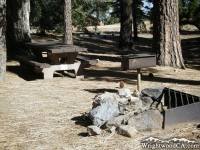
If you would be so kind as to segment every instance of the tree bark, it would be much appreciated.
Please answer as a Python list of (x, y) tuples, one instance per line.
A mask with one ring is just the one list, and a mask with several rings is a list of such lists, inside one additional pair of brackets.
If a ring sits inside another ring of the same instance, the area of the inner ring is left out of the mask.
[(73, 44), (72, 28), (71, 12), (71, 0), (64, 0), (64, 37), (63, 42), (69, 44)]
[(159, 65), (164, 66), (170, 66), (174, 67), (185, 68), (183, 61), (182, 52), (180, 41), (179, 24), (178, 2), (180, 0), (155, 0), (153, 1), (154, 5), (154, 11), (153, 38), (153, 45), (152, 49), (157, 55), (157, 61)]
[(6, 68), (6, 41), (5, 37), (6, 25), (6, 0), (1, 0), (0, 3), (0, 82), (4, 82), (5, 78)]
[(133, 0), (133, 19), (134, 33), (134, 39), (133, 37), (134, 41), (138, 41), (138, 35), (137, 22), (137, 0)]
[(6, 36), (6, 40), (8, 53), (16, 53), (18, 50), (20, 53), (22, 46), (22, 44), (31, 41), (30, 34), (29, 16), (30, 10), (30, 0), (7, 0), (6, 5), (7, 3), (6, 14), (7, 25)]
[(124, 49), (128, 49), (132, 48), (133, 43), (132, 38), (132, 24), (133, 20), (132, 13), (132, 0), (121, 0), (121, 8), (120, 6), (121, 12), (121, 19), (120, 23), (121, 21), (120, 34), (120, 39), (119, 44), (120, 48)]

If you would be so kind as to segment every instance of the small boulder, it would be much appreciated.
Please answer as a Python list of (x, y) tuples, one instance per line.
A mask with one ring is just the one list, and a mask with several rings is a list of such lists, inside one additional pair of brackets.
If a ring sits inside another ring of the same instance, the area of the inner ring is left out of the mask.
[(100, 105), (100, 102), (104, 100), (105, 99), (109, 99), (114, 101), (117, 102), (119, 101), (119, 95), (115, 93), (105, 92), (103, 93), (97, 94), (93, 100), (92, 107), (93, 105), (93, 109), (94, 108)]
[(149, 78), (153, 78), (154, 77), (153, 73), (149, 73), (148, 77), (149, 75)]
[(132, 96), (135, 97), (140, 98), (140, 92), (138, 90), (134, 90)]
[(147, 106), (152, 104), (153, 102), (152, 98), (150, 97), (142, 97), (141, 100), (142, 100), (144, 105)]
[(110, 133), (114, 133), (116, 131), (116, 127), (114, 126), (113, 126), (109, 129)]
[(154, 87), (150, 88), (146, 88), (141, 91), (141, 93), (145, 96), (146, 96), (150, 97), (154, 100), (158, 99), (162, 94), (164, 89), (164, 87)]
[(135, 136), (137, 133), (137, 129), (136, 131), (135, 127), (127, 125), (122, 125), (117, 128), (117, 133), (124, 136), (131, 137), (131, 138)]
[(125, 115), (120, 115), (116, 117), (114, 117), (108, 120), (106, 124), (105, 124), (107, 128), (110, 128), (114, 126), (115, 127), (117, 127), (123, 124), (126, 124), (124, 123), (128, 120), (127, 119)]
[(118, 103), (112, 100), (105, 98), (104, 100), (100, 101), (100, 104), (91, 110), (89, 114), (90, 119), (93, 121), (93, 125), (100, 126), (102, 125), (110, 119), (119, 115)]
[(118, 91), (118, 96), (119, 94), (120, 98), (130, 98), (132, 96), (130, 90), (125, 88), (120, 88)]
[(154, 129), (161, 129), (162, 127), (163, 119), (163, 115), (157, 110), (149, 109), (151, 110), (148, 110), (144, 112), (137, 115), (131, 117), (128, 121), (128, 125), (134, 126), (137, 129), (135, 130), (142, 131), (150, 131)]
[(101, 134), (101, 129), (99, 127), (92, 125), (90, 126), (88, 126), (87, 129), (88, 133), (90, 136), (99, 135)]

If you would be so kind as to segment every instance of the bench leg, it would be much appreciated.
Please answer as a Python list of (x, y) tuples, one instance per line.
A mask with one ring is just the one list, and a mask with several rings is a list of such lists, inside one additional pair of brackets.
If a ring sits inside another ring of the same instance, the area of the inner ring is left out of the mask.
[(84, 78), (84, 68), (87, 68), (91, 66), (91, 65), (86, 62), (82, 62), (79, 67), (77, 71), (74, 73), (76, 73), (76, 77), (79, 78), (85, 79)]
[(53, 79), (54, 71), (56, 71), (52, 68), (47, 68), (49, 69), (43, 69), (43, 71), (42, 71), (44, 79)]
[(87, 63), (75, 62), (74, 64), (70, 64), (56, 65), (51, 65), (51, 67), (49, 68), (39, 68), (35, 67), (35, 72), (40, 73), (40, 72), (43, 73), (44, 77), (44, 79), (53, 79), (54, 70), (55, 71), (60, 70), (74, 70), (76, 78), (83, 79), (84, 79), (84, 68), (90, 67), (91, 65)]

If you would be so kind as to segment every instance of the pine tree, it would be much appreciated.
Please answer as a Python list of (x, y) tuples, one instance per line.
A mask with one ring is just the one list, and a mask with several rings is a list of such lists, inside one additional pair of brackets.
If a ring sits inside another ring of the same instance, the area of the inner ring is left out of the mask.
[(119, 42), (120, 48), (124, 49), (128, 49), (132, 48), (133, 43), (132, 34), (132, 25), (133, 21), (131, 20), (133, 20), (132, 13), (132, 0), (122, 0), (120, 4), (121, 14), (121, 18), (120, 23), (121, 21), (120, 36), (120, 40)]
[(174, 67), (185, 68), (183, 61), (181, 45), (180, 44), (179, 22), (178, 7), (178, 0), (172, 0), (174, 1), (168, 0), (155, 0), (153, 1), (154, 7), (154, 12), (153, 33), (153, 45), (152, 50), (157, 54), (158, 60), (158, 64), (162, 66), (170, 66)]
[(28, 0), (7, 0), (6, 5), (7, 5), (6, 10), (7, 14), (6, 12), (7, 29), (9, 30), (6, 30), (6, 39), (7, 49), (8, 53), (16, 53), (16, 51), (20, 51), (22, 48), (22, 44), (31, 41), (30, 34), (29, 16), (30, 8), (30, 1)]

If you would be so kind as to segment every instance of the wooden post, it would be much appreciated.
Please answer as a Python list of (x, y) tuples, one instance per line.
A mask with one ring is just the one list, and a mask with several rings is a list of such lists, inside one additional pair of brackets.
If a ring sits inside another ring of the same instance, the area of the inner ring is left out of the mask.
[(137, 69), (137, 89), (140, 93), (141, 91), (141, 74), (140, 69)]

